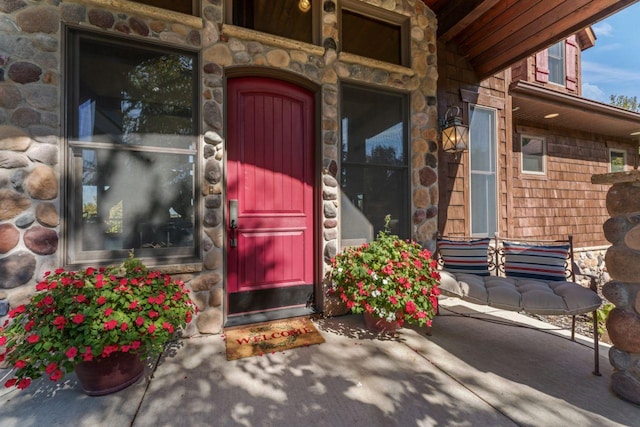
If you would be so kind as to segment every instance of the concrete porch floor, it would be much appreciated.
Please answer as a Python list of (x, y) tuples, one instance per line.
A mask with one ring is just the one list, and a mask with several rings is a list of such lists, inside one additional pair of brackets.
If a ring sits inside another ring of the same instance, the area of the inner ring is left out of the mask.
[[(435, 320), (432, 337), (415, 328), (403, 328), (397, 337), (373, 335), (365, 330), (361, 315), (318, 320), (316, 324), (325, 338), (325, 343), (274, 354), (228, 362), (225, 356), (225, 345), (222, 336), (208, 336), (179, 341), (154, 367), (149, 366), (146, 378), (123, 391), (104, 397), (89, 397), (83, 394), (73, 374), (60, 385), (41, 379), (24, 392), (0, 390), (0, 426), (276, 426), (593, 426), (640, 425), (640, 407), (616, 398), (608, 387), (612, 369), (607, 358), (608, 346), (601, 345), (601, 377), (592, 376), (593, 354), (589, 339), (578, 336), (577, 342), (569, 342), (567, 332), (522, 315), (470, 304), (454, 299), (442, 299), (442, 315)], [(453, 315), (450, 310), (486, 320)], [(504, 320), (515, 322), (516, 327), (494, 322)], [(8, 371), (0, 371), (2, 383)]]

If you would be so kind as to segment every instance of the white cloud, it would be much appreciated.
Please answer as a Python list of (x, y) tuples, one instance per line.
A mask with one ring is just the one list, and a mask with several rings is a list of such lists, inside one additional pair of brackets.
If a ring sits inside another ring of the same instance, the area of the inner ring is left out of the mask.
[(600, 63), (588, 61), (582, 61), (582, 72), (584, 81), (588, 81), (594, 84), (607, 83), (616, 83), (623, 82), (627, 83), (634, 82), (640, 82), (640, 73), (634, 70), (619, 68)]
[(593, 85), (588, 83), (583, 83), (582, 88), (582, 97), (606, 103), (610, 102), (607, 96), (597, 85)]
[(592, 27), (592, 28), (595, 33), (597, 37), (609, 37), (613, 36), (613, 30), (614, 32), (613, 26), (606, 22), (600, 22)]

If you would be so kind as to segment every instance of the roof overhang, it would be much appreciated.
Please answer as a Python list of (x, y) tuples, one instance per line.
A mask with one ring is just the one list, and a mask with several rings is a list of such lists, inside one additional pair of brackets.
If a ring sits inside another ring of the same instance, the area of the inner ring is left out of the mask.
[[(509, 91), (512, 98), (513, 119), (527, 123), (564, 128), (618, 138), (630, 142), (638, 142), (640, 136), (631, 134), (635, 132), (640, 132), (640, 113), (634, 112), (599, 102), (573, 95), (552, 90), (529, 82), (519, 81), (511, 84)], [(553, 118), (546, 119), (545, 116), (551, 114), (559, 114)]]
[(438, 21), (438, 40), (445, 43), (455, 43), (474, 69), (478, 78), (482, 80), (555, 43), (638, 1), (638, 0), (503, 0), (422, 0), (436, 14)]

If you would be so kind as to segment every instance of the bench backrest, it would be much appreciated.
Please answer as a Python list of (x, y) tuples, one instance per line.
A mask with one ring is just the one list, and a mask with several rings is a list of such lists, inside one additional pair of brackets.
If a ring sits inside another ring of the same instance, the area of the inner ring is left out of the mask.
[(438, 238), (437, 253), (437, 260), (442, 267), (452, 272), (463, 272), (482, 275), (495, 275), (512, 277), (535, 278), (545, 280), (568, 280), (575, 281), (575, 275), (573, 269), (573, 240), (571, 235), (567, 239), (555, 240), (538, 240), (510, 239), (502, 238), (497, 235), (492, 238), (482, 238), (463, 236), (442, 236)]

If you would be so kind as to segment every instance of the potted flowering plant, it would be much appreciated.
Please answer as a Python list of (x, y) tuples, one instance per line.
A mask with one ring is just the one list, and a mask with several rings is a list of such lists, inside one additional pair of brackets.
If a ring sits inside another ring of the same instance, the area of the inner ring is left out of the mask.
[[(28, 304), (16, 307), (9, 312), (9, 318), (0, 329), (0, 361), (6, 360), (15, 370), (15, 376), (6, 381), (5, 386), (23, 389), (29, 386), (31, 380), (45, 375), (55, 382), (75, 369), (84, 391), (91, 395), (106, 394), (128, 386), (141, 377), (144, 367), (142, 361), (161, 352), (165, 343), (191, 320), (195, 310), (184, 284), (158, 272), (150, 271), (132, 255), (121, 265), (73, 271), (61, 269), (45, 273), (45, 278), (35, 286), (37, 291)], [(106, 380), (99, 373), (107, 374)], [(135, 365), (128, 369), (127, 364)]]
[[(399, 327), (405, 322), (430, 326), (437, 309), (439, 291), (438, 286), (440, 275), (436, 269), (437, 263), (431, 256), (430, 252), (414, 241), (404, 240), (388, 232), (389, 215), (385, 219), (385, 230), (380, 232), (374, 242), (347, 248), (332, 260), (332, 277), (333, 281), (331, 292), (337, 293), (341, 299), (353, 313), (364, 313), (369, 325), (376, 329), (392, 329), (395, 322)], [(390, 322), (392, 326), (382, 325), (381, 321)], [(370, 325), (372, 316), (377, 325)]]

